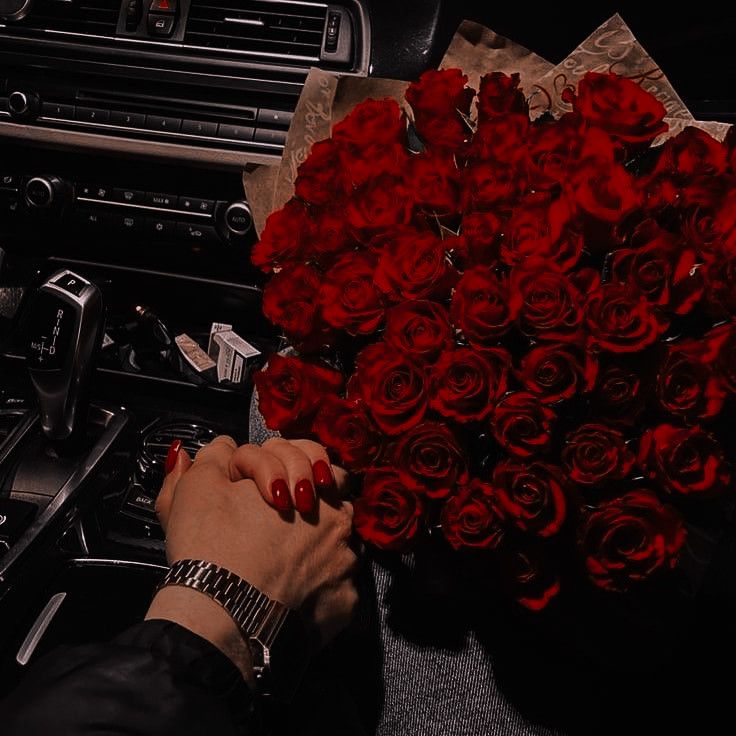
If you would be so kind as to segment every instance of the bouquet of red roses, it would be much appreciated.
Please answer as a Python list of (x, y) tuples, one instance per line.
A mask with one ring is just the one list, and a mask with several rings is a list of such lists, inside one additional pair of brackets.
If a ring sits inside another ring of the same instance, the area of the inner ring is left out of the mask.
[(667, 129), (664, 106), (629, 78), (590, 72), (564, 96), (573, 111), (532, 121), (517, 75), (486, 74), (476, 95), (459, 69), (427, 72), (405, 92), (413, 119), (409, 120), (394, 100), (366, 100), (333, 128), (332, 137), (316, 144), (298, 171), (293, 199), (269, 217), (252, 262), (271, 276), (264, 290), (264, 313), (286, 336), (300, 356), (273, 355), (255, 380), (266, 425), (288, 436), (314, 436), (363, 481), (355, 506), (355, 527), (365, 540), (383, 549), (405, 551), (427, 535), (444, 540), (449, 555), (470, 549), (493, 560), (499, 583), (528, 609), (543, 609), (567, 579), (581, 573), (602, 589), (624, 592), (675, 569), (686, 539), (686, 523), (719, 516), (734, 488), (727, 458), (736, 448), (726, 417), (736, 394), (736, 150), (692, 126), (655, 149), (650, 144)]

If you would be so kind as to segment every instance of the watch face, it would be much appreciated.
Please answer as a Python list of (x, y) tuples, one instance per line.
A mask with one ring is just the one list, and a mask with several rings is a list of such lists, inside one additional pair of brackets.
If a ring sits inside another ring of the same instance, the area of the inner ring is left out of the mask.
[(63, 367), (68, 356), (72, 340), (75, 321), (75, 311), (73, 307), (57, 297), (44, 292), (38, 292), (30, 309), (30, 317), (27, 327), (27, 338), (26, 355), (29, 368), (39, 370), (56, 370)]

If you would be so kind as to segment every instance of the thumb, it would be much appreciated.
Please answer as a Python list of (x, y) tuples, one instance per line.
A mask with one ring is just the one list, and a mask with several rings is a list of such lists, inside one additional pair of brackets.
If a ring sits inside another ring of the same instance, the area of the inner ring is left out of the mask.
[(166, 464), (167, 473), (160, 491), (156, 500), (155, 509), (164, 532), (166, 535), (171, 506), (173, 502), (176, 487), (180, 479), (193, 463), (187, 452), (182, 447), (180, 440), (175, 440), (169, 449)]

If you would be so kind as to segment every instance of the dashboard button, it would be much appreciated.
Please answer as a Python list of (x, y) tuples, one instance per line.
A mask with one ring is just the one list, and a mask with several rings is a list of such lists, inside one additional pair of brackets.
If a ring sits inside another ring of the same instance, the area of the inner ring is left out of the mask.
[(256, 129), (254, 137), (254, 142), (283, 145), (285, 144), (287, 136), (287, 130)]
[(148, 18), (148, 30), (150, 35), (161, 37), (167, 37), (171, 35), (175, 26), (176, 18), (173, 14), (165, 14), (167, 15), (149, 13)]
[(178, 196), (169, 194), (152, 192), (148, 192), (146, 195), (146, 204), (162, 208), (173, 209), (177, 207), (178, 201)]
[(169, 117), (150, 115), (146, 115), (146, 128), (150, 130), (169, 132), (178, 132), (181, 127), (181, 119), (173, 117)]
[(86, 228), (101, 228), (105, 223), (105, 219), (102, 212), (91, 210), (77, 210), (74, 217), (76, 223)]
[(103, 201), (109, 201), (112, 197), (112, 188), (104, 185), (85, 184), (83, 185), (78, 185), (76, 191), (77, 198), (92, 199)]
[(179, 222), (177, 225), (177, 235), (190, 243), (200, 243), (204, 244), (220, 242), (216, 230), (213, 226), (202, 225), (198, 223), (189, 223)]
[(254, 128), (249, 126), (225, 124), (220, 124), (218, 130), (218, 137), (222, 139), (228, 139), (242, 141), (249, 141), (253, 139)]
[(76, 110), (75, 119), (79, 121), (94, 123), (108, 123), (110, 119), (110, 111), (98, 108), (84, 107), (77, 106)]
[(259, 124), (266, 124), (288, 128), (289, 125), (293, 117), (293, 112), (270, 109), (259, 109), (258, 111), (257, 120)]
[(176, 14), (178, 7), (178, 0), (151, 0), (150, 12), (167, 14), (165, 13)]
[(137, 190), (117, 188), (113, 190), (113, 198), (115, 201), (122, 202), (129, 204), (143, 204), (145, 199), (145, 192)]
[(123, 127), (144, 128), (146, 118), (145, 114), (123, 112), (119, 111), (112, 111), (110, 114), (110, 123)]
[(70, 120), (75, 120), (76, 109), (74, 105), (57, 103), (43, 102), (41, 111), (43, 116), (57, 119)]
[(120, 231), (133, 233), (134, 232), (140, 232), (144, 231), (146, 218), (142, 215), (134, 214), (115, 214), (110, 216), (109, 225)]
[(214, 212), (214, 202), (215, 201), (188, 197), (179, 197), (179, 208), (184, 211), (210, 215)]
[(229, 233), (235, 236), (243, 236), (249, 231), (253, 223), (252, 213), (246, 202), (233, 202), (228, 206), (224, 216), (224, 222)]
[(185, 134), (212, 137), (217, 137), (217, 123), (184, 119), (182, 122), (181, 132)]
[(89, 285), (88, 282), (84, 281), (77, 276), (71, 273), (67, 273), (54, 281), (54, 285), (71, 293), (76, 296), (80, 296), (85, 287)]
[[(17, 214), (20, 210), (20, 203), (18, 198), (14, 196), (6, 197), (0, 195), (0, 213), (4, 214), (13, 215)], [(9, 193), (3, 192), (1, 194), (7, 194)]]
[(147, 220), (147, 227), (148, 231), (153, 233), (155, 236), (163, 238), (168, 238), (174, 235), (176, 227), (176, 223), (173, 221), (154, 217)]
[(18, 190), (20, 183), (20, 177), (12, 174), (0, 174), (0, 188), (5, 189)]

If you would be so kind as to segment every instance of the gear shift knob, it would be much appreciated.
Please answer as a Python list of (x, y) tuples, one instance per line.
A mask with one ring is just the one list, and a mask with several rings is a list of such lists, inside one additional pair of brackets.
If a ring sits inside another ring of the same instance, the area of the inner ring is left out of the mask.
[(31, 304), (27, 328), (27, 361), (31, 379), (37, 394), (43, 431), (49, 440), (63, 442), (75, 437), (85, 426), (87, 410), (87, 397), (95, 350), (99, 343), (103, 322), (103, 305), (101, 293), (97, 286), (68, 269), (55, 274), (40, 286)]

